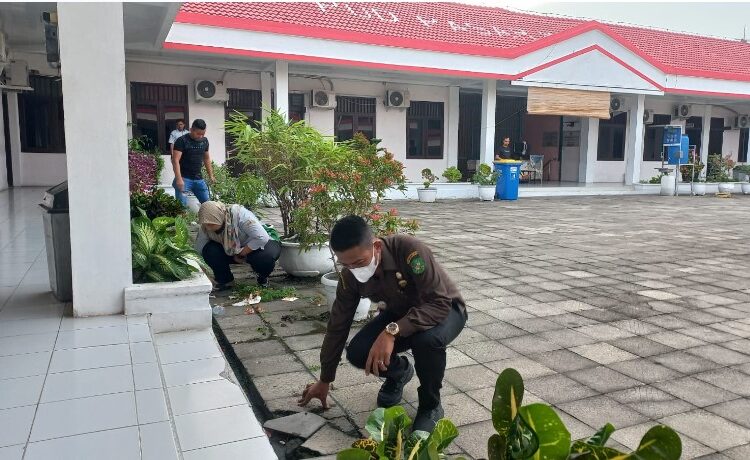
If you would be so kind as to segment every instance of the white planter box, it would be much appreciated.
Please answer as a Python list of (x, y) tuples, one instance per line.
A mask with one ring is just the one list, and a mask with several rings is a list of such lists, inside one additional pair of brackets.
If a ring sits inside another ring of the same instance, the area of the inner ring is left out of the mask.
[[(437, 189), (437, 194), (436, 198), (440, 200), (445, 199), (477, 199), (477, 185), (468, 182), (452, 183), (444, 183), (432, 183), (431, 188)], [(424, 189), (423, 183), (406, 183), (407, 190), (403, 192), (394, 189), (390, 189), (386, 192), (385, 199), (390, 200), (398, 200), (409, 199), (414, 200), (418, 199), (418, 189)]]
[(496, 187), (494, 186), (478, 186), (479, 198), (482, 201), (493, 201), (495, 197)]
[(750, 183), (742, 183), (741, 186), (742, 193), (746, 195), (750, 194)]
[[(339, 282), (337, 273), (333, 272), (325, 274), (321, 278), (321, 282), (323, 286), (330, 313), (336, 297), (337, 286)], [(359, 321), (367, 319), (371, 305), (371, 302), (369, 298), (361, 298), (354, 316), (354, 320)]]
[(706, 193), (706, 183), (696, 182), (692, 184), (692, 194), (696, 196), (704, 196)]
[(634, 190), (637, 191), (650, 194), (660, 194), (661, 184), (644, 184), (638, 183), (640, 184), (634, 184)]
[(189, 279), (181, 281), (169, 282), (135, 284), (124, 289), (125, 315), (150, 315), (152, 328), (155, 333), (211, 328), (212, 312), (209, 300), (209, 295), (212, 289), (212, 284), (205, 274), (201, 272)]
[(437, 189), (433, 188), (422, 188), (417, 190), (418, 194), (418, 198), (420, 202), (427, 203), (432, 203), (436, 201), (437, 193)]
[(714, 183), (708, 182), (706, 182), (706, 193), (709, 194), (714, 194), (719, 192), (718, 183), (712, 182)]
[(332, 256), (327, 243), (320, 246), (311, 248), (306, 251), (301, 251), (299, 243), (282, 241), (282, 248), (279, 260), (280, 266), (290, 275), (297, 277), (316, 277), (321, 276), (334, 270)]
[(730, 182), (723, 182), (718, 184), (718, 188), (720, 192), (729, 193), (733, 192), (735, 189), (735, 184)]
[(690, 183), (688, 183), (682, 182), (678, 183), (678, 193), (681, 195), (688, 195), (692, 193), (692, 188)]

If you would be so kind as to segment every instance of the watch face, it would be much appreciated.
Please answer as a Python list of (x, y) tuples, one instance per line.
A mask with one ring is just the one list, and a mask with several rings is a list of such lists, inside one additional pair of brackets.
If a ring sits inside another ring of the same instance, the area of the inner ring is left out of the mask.
[(397, 324), (395, 323), (389, 323), (386, 328), (387, 332), (393, 335), (397, 334), (399, 330), (399, 328)]

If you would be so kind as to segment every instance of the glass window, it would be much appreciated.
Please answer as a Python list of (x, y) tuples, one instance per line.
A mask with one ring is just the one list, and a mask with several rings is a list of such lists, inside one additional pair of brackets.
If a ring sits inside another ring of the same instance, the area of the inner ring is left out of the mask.
[(176, 127), (177, 121), (181, 119), (185, 121), (186, 126), (190, 126), (188, 111), (187, 86), (181, 85), (169, 85), (146, 83), (139, 83), (133, 82), (131, 86), (131, 92), (133, 131), (133, 137), (145, 138), (147, 148), (157, 148), (164, 154), (169, 154), (169, 138), (171, 133)]
[(671, 122), (671, 115), (655, 114), (653, 119), (653, 123), (645, 126), (644, 142), (643, 161), (661, 161), (663, 146), (662, 142), (663, 138), (663, 127)]
[(38, 153), (65, 153), (65, 147), (63, 101), (61, 82), (60, 78), (35, 75), (30, 75), (29, 82), (34, 91), (21, 92), (18, 97), (19, 116), (22, 151)]
[(599, 137), (597, 153), (597, 161), (624, 161), (625, 141), (625, 135), (627, 119), (627, 113), (622, 112), (607, 120), (600, 120), (599, 129)]
[(444, 129), (443, 106), (443, 102), (434, 102), (412, 101), (407, 112), (407, 158), (443, 159), (443, 147)]
[(376, 102), (375, 98), (337, 96), (337, 106), (335, 110), (335, 121), (334, 132), (335, 136), (338, 141), (343, 141), (352, 139), (355, 133), (360, 132), (369, 139), (375, 138), (375, 120)]

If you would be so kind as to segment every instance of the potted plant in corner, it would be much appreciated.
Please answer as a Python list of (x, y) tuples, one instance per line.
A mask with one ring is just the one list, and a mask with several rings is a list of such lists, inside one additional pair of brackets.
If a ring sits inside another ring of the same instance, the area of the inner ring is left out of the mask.
[(496, 193), (496, 184), (498, 177), (498, 173), (492, 171), (492, 168), (486, 164), (480, 164), (471, 181), (478, 185), (479, 197), (481, 201), (493, 201)]
[(444, 171), (442, 175), (449, 183), (460, 183), (463, 176), (460, 170), (456, 166), (451, 166)]
[(741, 189), (743, 194), (750, 194), (750, 165), (746, 164), (734, 166), (733, 171), (734, 177), (739, 178), (741, 182)]
[(417, 190), (419, 199), (420, 202), (429, 203), (435, 202), (437, 193), (437, 189), (431, 186), (434, 182), (438, 180), (438, 177), (433, 174), (429, 168), (426, 168), (421, 171), (421, 176), (423, 180), (424, 188), (419, 189)]
[[(391, 153), (377, 146), (378, 140), (370, 141), (361, 134), (357, 134), (351, 142), (339, 144), (339, 161), (327, 167), (323, 167), (314, 172), (315, 184), (308, 198), (293, 213), (295, 231), (303, 248), (327, 242), (334, 224), (342, 217), (349, 215), (358, 215), (365, 219), (372, 227), (376, 235), (380, 236), (401, 231), (414, 232), (417, 228), (416, 222), (402, 219), (396, 210), (383, 211), (380, 205), (372, 203), (371, 194), (382, 197), (389, 188), (405, 190), (405, 179), (402, 164), (394, 159)], [(334, 268), (321, 277), (330, 309), (335, 299), (337, 286), (340, 281), (340, 271), (332, 251), (328, 254)], [(368, 299), (362, 299), (354, 319), (365, 319), (369, 310), (370, 303)]]
[(735, 187), (734, 183), (737, 181), (730, 176), (730, 172), (734, 167), (735, 163), (729, 155), (723, 157), (719, 154), (712, 154), (708, 156), (708, 172), (707, 181), (712, 182), (718, 182), (718, 192), (725, 193), (731, 193)]

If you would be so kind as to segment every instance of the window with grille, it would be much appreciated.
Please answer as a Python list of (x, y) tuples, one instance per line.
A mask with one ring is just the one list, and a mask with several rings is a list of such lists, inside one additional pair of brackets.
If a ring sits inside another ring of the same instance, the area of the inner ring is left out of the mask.
[(65, 153), (65, 143), (62, 87), (60, 78), (35, 75), (29, 75), (29, 82), (34, 91), (21, 92), (18, 97), (18, 102), (21, 142), (21, 151), (36, 153)]
[(375, 138), (376, 98), (337, 96), (337, 104), (334, 115), (335, 119), (334, 131), (337, 141), (343, 141), (352, 139), (355, 133), (360, 132), (369, 139)]
[(407, 111), (406, 123), (407, 135), (407, 159), (443, 159), (444, 125), (444, 104), (440, 102), (433, 102), (411, 101), (410, 106)]
[(624, 161), (625, 141), (625, 137), (627, 118), (627, 112), (616, 114), (610, 120), (600, 120), (599, 129), (599, 136), (597, 156), (597, 161)]
[(191, 123), (188, 114), (188, 87), (184, 85), (173, 85), (132, 82), (131, 87), (131, 93), (133, 136), (137, 138), (145, 137), (147, 149), (157, 147), (164, 154), (169, 154), (169, 138), (171, 133), (176, 127), (177, 121), (181, 119), (185, 121), (187, 128)]
[(290, 121), (300, 121), (304, 120), (306, 108), (305, 105), (305, 98), (304, 94), (300, 93), (289, 93), (289, 117)]

